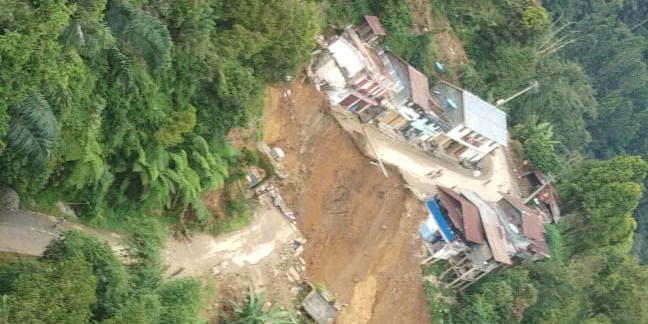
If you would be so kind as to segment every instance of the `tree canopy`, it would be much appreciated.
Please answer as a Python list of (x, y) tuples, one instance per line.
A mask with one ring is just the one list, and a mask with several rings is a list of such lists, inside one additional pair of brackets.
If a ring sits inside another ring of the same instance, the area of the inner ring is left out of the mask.
[[(162, 268), (153, 261), (159, 257), (160, 242), (149, 240), (148, 249), (130, 242), (128, 257), (131, 265), (127, 267), (113, 253), (108, 244), (78, 232), (68, 231), (61, 237), (52, 241), (39, 260), (5, 264), (0, 264), (0, 276), (2, 280), (0, 291), (0, 323), (197, 323), (201, 323), (199, 312), (203, 306), (202, 283), (196, 279), (182, 279), (165, 282), (161, 280)], [(142, 242), (145, 230), (131, 236), (131, 242)], [(143, 272), (135, 265), (146, 262), (148, 268)]]
[(159, 209), (179, 211), (199, 202), (198, 195), (222, 186), (240, 164), (238, 153), (225, 142), (225, 136), (233, 126), (246, 126), (251, 117), (261, 115), (265, 85), (294, 74), (308, 57), (320, 27), (318, 5), (307, 0), (273, 1), (246, 0), (231, 4), (216, 0), (182, 2), (161, 0), (43, 1), (1, 0), (3, 12), (0, 16), (0, 114), (0, 167), (4, 170), (0, 182), (38, 199), (45, 191), (64, 200), (82, 202), (77, 210), (87, 221), (118, 210), (123, 214)]

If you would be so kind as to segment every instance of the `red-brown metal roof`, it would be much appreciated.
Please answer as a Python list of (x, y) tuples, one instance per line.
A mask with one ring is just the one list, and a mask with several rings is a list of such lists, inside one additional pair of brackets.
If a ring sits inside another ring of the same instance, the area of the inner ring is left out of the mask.
[(412, 101), (418, 105), (425, 109), (430, 109), (429, 102), (429, 98), (430, 94), (428, 78), (424, 74), (408, 64), (408, 72), (410, 80), (411, 86), (411, 93)]
[(376, 16), (364, 16), (365, 19), (367, 23), (371, 29), (373, 33), (374, 34), (378, 36), (383, 36), (387, 35), (378, 17)]
[(526, 205), (516, 196), (506, 194), (502, 193), (504, 199), (520, 212), (522, 216), (522, 231), (525, 236), (533, 241), (534, 244), (540, 253), (548, 255), (548, 247), (545, 240), (545, 231), (541, 216), (537, 210)]
[(464, 225), (462, 213), (461, 203), (452, 197), (445, 191), (441, 190), (438, 194), (438, 197), (442, 205), (448, 212), (448, 216), (456, 228), (462, 232), (464, 232)]
[(460, 190), (460, 193), (475, 205), (479, 210), (479, 212), (487, 239), (493, 255), (493, 259), (498, 262), (510, 265), (512, 262), (511, 258), (507, 250), (507, 239), (505, 230), (496, 212), (485, 202), (473, 192), (465, 190)]
[(519, 198), (512, 195), (507, 194), (503, 194), (504, 199), (508, 201), (511, 205), (521, 213), (522, 217), (522, 222), (523, 232), (525, 236), (534, 240), (540, 240), (544, 241), (544, 227), (541, 220), (541, 217), (538, 211), (524, 204)]
[[(468, 200), (451, 189), (440, 186), (437, 186), (439, 190), (439, 197), (445, 205), (444, 199), (447, 200), (450, 198), (461, 208), (460, 215), (461, 227), (455, 225), (463, 231), (465, 236), (468, 241), (478, 244), (484, 244), (484, 235), (482, 223), (479, 214), (478, 208)], [(452, 221), (455, 222), (452, 215), (450, 215)]]

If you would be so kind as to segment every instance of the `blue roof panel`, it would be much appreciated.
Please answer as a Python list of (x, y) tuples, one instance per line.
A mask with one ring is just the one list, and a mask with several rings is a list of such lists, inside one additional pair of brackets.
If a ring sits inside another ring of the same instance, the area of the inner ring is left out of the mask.
[(451, 242), (455, 240), (455, 236), (452, 230), (445, 219), (438, 206), (435, 199), (429, 199), (426, 204), (431, 213), (435, 219), (441, 231), (447, 242)]

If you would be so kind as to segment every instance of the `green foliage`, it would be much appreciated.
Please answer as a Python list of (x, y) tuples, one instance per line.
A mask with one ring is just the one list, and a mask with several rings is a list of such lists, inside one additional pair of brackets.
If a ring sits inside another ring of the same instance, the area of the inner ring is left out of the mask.
[(528, 269), (521, 267), (493, 275), (484, 282), (479, 283), (476, 287), (471, 288), (471, 293), (466, 302), (467, 306), (460, 309), (457, 314), (459, 323), (501, 323), (518, 323), (522, 320), (525, 310), (529, 307), (535, 305), (538, 297), (538, 293), (536, 287), (530, 282)]
[(184, 134), (191, 132), (196, 123), (196, 111), (195, 107), (191, 106), (189, 108), (183, 111), (176, 112), (172, 112), (168, 120), (153, 134), (158, 143), (166, 147), (174, 146), (182, 142)]
[(202, 285), (198, 279), (183, 279), (171, 281), (162, 285), (156, 293), (160, 296), (161, 308), (160, 320), (159, 323), (164, 324), (178, 324), (185, 323), (189, 324), (198, 323), (202, 323), (198, 315), (203, 303), (201, 299), (202, 291)]
[(247, 165), (253, 165), (251, 166), (259, 165), (260, 161), (259, 155), (258, 155), (256, 151), (246, 148), (242, 151), (244, 159)]
[(361, 22), (364, 15), (372, 14), (375, 13), (377, 5), (377, 1), (369, 0), (355, 0), (351, 1), (339, 0), (323, 0), (321, 5), (326, 8), (326, 21), (327, 25), (337, 28), (343, 28), (351, 24), (355, 24)]
[(451, 24), (465, 43), (468, 55), (474, 62), (474, 68), (480, 77), (478, 79), (473, 72), (466, 75), (467, 79), (465, 83), (477, 91), (484, 92), (488, 91), (496, 96), (508, 96), (516, 91), (530, 78), (535, 74), (535, 69), (540, 58), (537, 53), (536, 47), (544, 36), (550, 32), (549, 16), (546, 10), (535, 1), (530, 0), (520, 1), (490, 0), (477, 3), (461, 0), (435, 3), (448, 15)]
[(448, 298), (451, 298), (452, 293), (449, 291), (426, 280), (423, 283), (423, 289), (427, 302), (428, 310), (432, 318), (432, 323), (453, 323), (452, 319), (453, 319), (452, 305), (447, 302)]
[[(236, 54), (248, 56), (246, 60), (253, 69), (260, 71), (262, 76), (268, 81), (280, 81), (287, 75), (291, 75), (296, 72), (298, 65), (306, 59), (319, 29), (318, 14), (318, 8), (314, 3), (303, 0), (272, 0), (268, 1), (244, 0), (233, 3), (227, 3), (222, 7), (222, 19), (218, 25), (231, 27), (235, 33), (249, 35), (246, 39), (250, 42), (257, 42), (261, 40), (262, 46), (254, 45), (256, 51), (247, 52), (243, 51)], [(253, 45), (247, 44), (237, 37), (236, 42), (240, 44)]]
[[(599, 118), (591, 121), (588, 125), (592, 134), (591, 150), (599, 157), (608, 158), (618, 154), (638, 154), (646, 157), (647, 149), (644, 126), (648, 116), (644, 103), (648, 96), (648, 70), (644, 54), (648, 46), (648, 42), (644, 33), (637, 33), (633, 30), (639, 21), (630, 17), (645, 9), (645, 5), (641, 5), (634, 1), (592, 2), (585, 6), (576, 1), (566, 1), (562, 4), (552, 0), (546, 3), (549, 9), (560, 15), (565, 19), (575, 22), (569, 29), (583, 36), (582, 40), (567, 47), (564, 56), (582, 64), (591, 79), (596, 81), (593, 85), (597, 93), (596, 98), (599, 103)], [(637, 12), (631, 14), (629, 8), (637, 8)]]
[(560, 159), (556, 153), (553, 145), (549, 143), (537, 140), (533, 140), (524, 143), (523, 146), (525, 156), (532, 162), (535, 167), (544, 172), (549, 173), (560, 173), (561, 167), (561, 163)]
[(458, 312), (455, 321), (462, 324), (475, 323), (494, 324), (498, 324), (498, 318), (494, 306), (479, 295), (474, 295), (469, 298), (468, 304)]
[(531, 115), (525, 123), (516, 125), (513, 129), (513, 136), (523, 143), (531, 141), (535, 141), (546, 142), (552, 145), (558, 143), (553, 140), (553, 127), (550, 123), (546, 122), (539, 122), (539, 119), (537, 115)]
[(138, 290), (148, 293), (154, 291), (155, 287), (159, 286), (162, 280), (162, 262), (160, 258), (160, 254), (166, 234), (160, 223), (152, 219), (143, 218), (131, 220), (128, 225), (131, 234), (127, 238), (125, 243), (128, 249), (128, 254), (134, 261), (128, 264), (127, 269), (132, 276), (131, 284)]
[(11, 114), (12, 116), (7, 137), (9, 148), (13, 149), (19, 154), (30, 160), (30, 164), (37, 170), (41, 170), (46, 166), (53, 144), (56, 139), (58, 132), (58, 124), (47, 101), (45, 101), (41, 95), (34, 93), (29, 93), (26, 99), (17, 107), (12, 110)]
[(46, 260), (56, 262), (75, 256), (82, 256), (91, 267), (92, 273), (97, 280), (95, 293), (97, 301), (92, 305), (92, 319), (98, 321), (114, 316), (117, 311), (125, 301), (128, 293), (128, 284), (129, 278), (123, 266), (106, 243), (84, 235), (78, 232), (69, 231), (59, 238), (51, 242), (43, 254), (43, 259)]
[[(46, 95), (52, 89), (60, 85), (66, 87), (68, 75), (64, 72), (68, 63), (61, 49), (61, 45), (57, 40), (58, 36), (66, 25), (72, 10), (60, 1), (40, 1), (37, 6), (30, 5), (21, 0), (2, 0), (0, 4), (4, 10), (0, 17), (0, 30), (4, 31), (0, 35), (0, 65), (3, 72), (0, 78), (0, 137), (4, 137), (8, 127), (9, 117), (8, 110), (13, 107), (17, 107), (25, 101), (29, 92), (41, 92)], [(0, 153), (5, 145), (4, 139), (0, 143)]]
[(559, 143), (555, 144), (559, 151), (583, 151), (591, 140), (591, 136), (587, 127), (588, 121), (597, 115), (597, 103), (591, 81), (579, 64), (555, 58), (550, 58), (539, 64), (535, 78), (539, 83), (540, 87), (538, 93), (528, 93), (510, 103), (510, 114), (513, 121), (519, 124), (531, 116), (540, 116), (546, 121), (553, 125), (554, 137)]
[[(304, 0), (278, 1), (246, 1), (233, 5), (211, 0), (184, 2), (160, 0), (129, 2), (117, 0), (89, 1), (41, 1), (35, 6), (19, 0), (5, 0), (0, 3), (4, 9), (0, 17), (0, 64), (4, 72), (0, 80), (0, 164), (4, 170), (0, 182), (20, 190), (24, 197), (39, 195), (44, 190), (55, 190), (61, 200), (81, 202), (76, 208), (82, 220), (99, 224), (119, 224), (119, 215), (164, 210), (178, 216), (202, 193), (222, 187), (229, 176), (228, 169), (239, 162), (223, 139), (233, 126), (246, 126), (250, 116), (261, 116), (265, 84), (293, 74), (307, 58), (319, 29), (317, 4)], [(30, 167), (32, 163), (40, 165), (40, 170)]]
[(601, 247), (620, 244), (630, 248), (632, 241), (632, 233), (636, 224), (631, 214), (637, 206), (641, 197), (643, 189), (643, 184), (648, 166), (640, 157), (619, 157), (608, 161), (588, 161), (583, 163), (566, 175), (560, 187), (561, 192), (565, 202), (564, 209), (575, 213), (568, 224), (572, 232), (569, 238), (575, 241), (571, 244), (579, 251), (597, 246)]
[(413, 32), (414, 26), (414, 14), (412, 5), (408, 2), (402, 1), (389, 0), (381, 4), (380, 9), (380, 19), (386, 30), (387, 34), (384, 43), (391, 50), (396, 53), (400, 54), (404, 53), (408, 50)]
[(273, 324), (291, 324), (289, 312), (279, 308), (271, 308), (265, 312), (263, 309), (267, 292), (263, 291), (257, 296), (251, 287), (249, 289), (248, 296), (248, 300), (246, 304), (235, 308), (236, 313), (238, 314), (239, 318), (233, 321), (229, 322), (229, 324), (264, 324), (268, 323)]
[(90, 307), (96, 300), (94, 292), (96, 280), (92, 273), (91, 266), (85, 262), (83, 256), (75, 255), (55, 263), (45, 262), (31, 272), (25, 272), (18, 274), (11, 284), (10, 293), (2, 298), (0, 309), (5, 310), (0, 312), (0, 322), (13, 323), (86, 323), (90, 320), (91, 314)]
[(162, 269), (159, 265), (159, 254), (162, 242), (159, 226), (151, 222), (132, 223), (137, 232), (129, 236), (128, 267), (124, 266), (107, 244), (78, 232), (68, 231), (50, 244), (38, 262), (23, 261), (18, 263), (0, 264), (0, 323), (102, 323), (106, 324), (155, 323), (202, 323), (199, 313), (204, 304), (201, 282), (191, 278), (166, 282), (161, 281)]
[(109, 0), (106, 12), (106, 22), (118, 40), (121, 48), (128, 52), (132, 52), (142, 58), (152, 70), (159, 69), (164, 66), (166, 60), (172, 43), (169, 33), (165, 25), (161, 21), (145, 12), (119, 0)]
[(553, 126), (547, 122), (539, 122), (537, 115), (531, 115), (525, 123), (516, 125), (513, 129), (512, 133), (522, 144), (525, 156), (532, 162), (534, 166), (544, 172), (550, 173), (559, 173), (561, 168), (561, 161), (555, 151), (554, 145), (559, 144), (558, 141), (553, 140)]

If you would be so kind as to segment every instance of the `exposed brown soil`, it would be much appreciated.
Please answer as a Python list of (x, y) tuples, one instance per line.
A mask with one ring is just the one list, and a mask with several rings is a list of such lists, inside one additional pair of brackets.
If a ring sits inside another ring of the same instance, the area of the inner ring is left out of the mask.
[(421, 273), (419, 265), (420, 242), (416, 235), (418, 226), (425, 216), (422, 206), (403, 185), (403, 181), (396, 169), (389, 169), (390, 178), (385, 178), (379, 169), (360, 153), (349, 136), (324, 107), (323, 97), (311, 85), (297, 82), (288, 89), (270, 88), (268, 95), (264, 128), (267, 143), (271, 146), (280, 146), (286, 153), (283, 163), (290, 173), (279, 185), (284, 198), (295, 210), (301, 232), (308, 241), (304, 253), (309, 278), (314, 284), (322, 283), (338, 297), (339, 302), (348, 305), (338, 314), (337, 323), (430, 323), (423, 294)]

